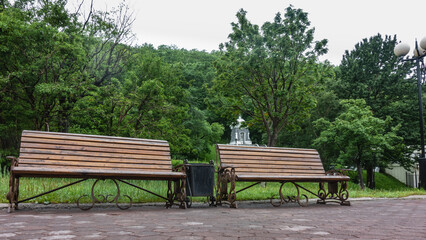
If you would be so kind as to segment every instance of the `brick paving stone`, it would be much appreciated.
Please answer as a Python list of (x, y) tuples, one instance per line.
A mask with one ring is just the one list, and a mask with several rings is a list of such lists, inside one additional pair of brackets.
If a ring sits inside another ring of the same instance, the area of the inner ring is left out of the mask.
[(239, 202), (239, 209), (231, 209), (227, 206), (214, 207), (198, 204), (194, 204), (192, 208), (185, 210), (176, 208), (168, 209), (157, 206), (139, 206), (123, 211), (110, 207), (104, 207), (94, 208), (89, 211), (83, 211), (69, 205), (62, 207), (39, 207), (31, 208), (31, 205), (24, 206), (21, 210), (8, 214), (6, 209), (0, 209), (0, 239), (143, 239), (252, 239), (406, 239), (424, 239), (426, 235), (426, 199), (382, 199), (369, 201), (353, 201), (350, 207), (333, 204), (319, 205), (310, 203), (308, 207), (300, 207), (294, 204), (284, 205), (278, 208), (273, 207), (268, 203), (261, 203)]

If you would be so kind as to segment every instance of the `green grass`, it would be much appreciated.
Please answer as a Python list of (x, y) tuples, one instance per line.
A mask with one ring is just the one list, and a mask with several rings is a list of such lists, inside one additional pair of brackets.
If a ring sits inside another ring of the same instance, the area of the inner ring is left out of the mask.
[[(358, 184), (350, 182), (348, 187), (350, 198), (368, 197), (379, 198), (383, 198), (404, 197), (412, 195), (426, 195), (426, 191), (407, 187), (394, 178), (385, 174), (376, 173), (376, 190), (371, 189), (361, 190)], [(92, 186), (95, 180), (88, 180), (86, 181), (58, 191), (34, 199), (28, 202), (47, 203), (75, 203), (79, 197), (85, 194), (90, 195)], [(19, 198), (22, 199), (56, 188), (74, 181), (73, 179), (51, 178), (21, 178), (20, 183), (20, 194)], [(279, 193), (280, 183), (266, 183), (266, 187), (258, 185), (237, 194), (237, 200), (267, 200), (271, 198), (277, 198)], [(165, 202), (165, 200), (122, 183), (119, 183), (122, 196), (127, 195), (131, 196), (134, 202)], [(166, 196), (167, 188), (167, 181), (151, 181), (129, 180), (129, 182), (164, 196)], [(95, 189), (95, 194), (109, 195), (107, 194), (115, 195), (117, 191), (114, 183), (109, 179), (104, 181), (99, 181)], [(0, 178), (0, 202), (8, 202), (4, 196), (8, 193), (9, 179), (9, 175), (3, 173)], [(318, 183), (301, 183), (301, 185), (315, 193), (318, 191)], [(293, 195), (297, 192), (290, 182), (285, 185), (285, 195)], [(245, 182), (237, 182), (236, 189), (241, 189), (252, 184)], [(315, 198), (313, 195), (301, 190), (301, 194), (306, 194), (310, 198)], [(85, 197), (80, 200), (82, 202), (90, 202), (89, 198)], [(194, 201), (205, 201), (205, 198), (194, 198)], [(119, 202), (127, 202), (126, 198), (122, 197)], [(173, 164), (179, 164), (181, 161), (174, 160)]]

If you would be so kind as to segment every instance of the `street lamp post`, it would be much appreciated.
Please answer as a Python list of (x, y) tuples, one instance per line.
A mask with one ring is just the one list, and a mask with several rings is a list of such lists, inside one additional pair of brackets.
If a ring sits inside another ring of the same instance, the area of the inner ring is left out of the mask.
[[(426, 55), (426, 38), (425, 36), (420, 42), (420, 48), (418, 45), (417, 40), (415, 41), (414, 56), (411, 58), (401, 60), (404, 61), (416, 61), (417, 82), (419, 103), (420, 132), (421, 140), (421, 154), (418, 160), (419, 162), (419, 188), (423, 188), (426, 189), (426, 161), (425, 154), (424, 131), (423, 109), (422, 96), (422, 66), (424, 69), (424, 64), (423, 60)], [(401, 57), (407, 55), (410, 50), (409, 44), (401, 43), (395, 46), (394, 52), (396, 56)]]

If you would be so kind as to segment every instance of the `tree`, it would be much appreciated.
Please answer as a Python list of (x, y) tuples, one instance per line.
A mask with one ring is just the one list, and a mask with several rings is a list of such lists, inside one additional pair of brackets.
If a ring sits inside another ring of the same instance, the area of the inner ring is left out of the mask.
[[(70, 13), (66, 8), (67, 0), (45, 0), (41, 1), (29, 0), (19, 0), (15, 1), (3, 1), (0, 7), (0, 55), (0, 133), (0, 144), (2, 149), (18, 148), (21, 129), (47, 130), (68, 132), (72, 110), (77, 102), (96, 87), (102, 85), (120, 72), (126, 56), (128, 47), (123, 45), (123, 41), (129, 38), (131, 19), (123, 5), (115, 12), (105, 13), (92, 11), (84, 21), (80, 20), (81, 13)], [(117, 14), (118, 20), (114, 19)]]
[(414, 126), (418, 126), (417, 112), (416, 85), (416, 80), (409, 76), (411, 69), (410, 63), (398, 61), (398, 59), (392, 51), (397, 43), (396, 36), (384, 36), (377, 34), (356, 44), (354, 50), (350, 51), (346, 51), (337, 72), (337, 80), (333, 86), (333, 88), (340, 99), (364, 99), (371, 108), (375, 116), (384, 119), (390, 115), (394, 121), (401, 124), (398, 134), (403, 137), (405, 142), (409, 145), (418, 144), (419, 132)]
[[(338, 154), (337, 164), (341, 166), (356, 166), (361, 188), (364, 189), (364, 183), (362, 177), (362, 168), (373, 169), (378, 166), (385, 166), (389, 163), (394, 162), (402, 162), (405, 158), (401, 154), (401, 150), (404, 146), (402, 142), (403, 139), (396, 134), (399, 126), (391, 127), (391, 118), (388, 117), (384, 120), (374, 117), (370, 107), (366, 105), (365, 99), (354, 99), (340, 101), (344, 111), (332, 122), (322, 118), (314, 122), (315, 126), (322, 130), (320, 135), (313, 143), (326, 152), (334, 152)], [(368, 173), (369, 179), (367, 187), (374, 188), (374, 174)]]
[(315, 105), (313, 94), (318, 88), (317, 82), (322, 78), (324, 69), (318, 66), (317, 57), (327, 52), (326, 40), (314, 41), (314, 29), (310, 25), (307, 14), (300, 9), (295, 9), (291, 6), (286, 9), (283, 19), (281, 14), (277, 13), (273, 22), (267, 22), (262, 25), (261, 29), (256, 25), (250, 23), (246, 16), (247, 12), (242, 9), (236, 14), (238, 22), (232, 23), (233, 31), (229, 36), (229, 42), (221, 45), (221, 57), (215, 64), (218, 74), (210, 90), (211, 96), (211, 105), (215, 106), (222, 116), (228, 115), (234, 118), (240, 114), (251, 116), (248, 120), (248, 125), (261, 126), (266, 133), (268, 146), (276, 146), (278, 135), (283, 129), (292, 127), (298, 124), (300, 119), (306, 118), (309, 112)]

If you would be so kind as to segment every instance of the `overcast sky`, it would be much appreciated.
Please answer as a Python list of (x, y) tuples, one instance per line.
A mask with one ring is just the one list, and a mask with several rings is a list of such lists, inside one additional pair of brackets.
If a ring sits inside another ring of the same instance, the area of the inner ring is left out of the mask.
[[(352, 50), (355, 44), (363, 39), (380, 33), (390, 35), (396, 34), (398, 39), (413, 46), (416, 38), (420, 41), (426, 34), (426, 0), (408, 0), (402, 1), (390, 0), (386, 1), (378, 0), (300, 0), (296, 1), (284, 0), (212, 0), (208, 1), (198, 0), (125, 0), (134, 13), (136, 19), (133, 26), (133, 31), (137, 36), (136, 44), (150, 43), (156, 47), (160, 45), (175, 45), (180, 48), (204, 50), (208, 51), (217, 50), (220, 43), (227, 41), (227, 37), (231, 30), (231, 23), (236, 21), (235, 13), (241, 8), (247, 11), (247, 17), (251, 22), (260, 26), (267, 21), (272, 21), (277, 12), (283, 13), (285, 8), (291, 4), (296, 8), (300, 8), (307, 12), (312, 25), (315, 29), (315, 40), (328, 39), (328, 47), (329, 51), (321, 60), (328, 59), (332, 64), (339, 65), (345, 50)], [(94, 0), (96, 10), (109, 10), (118, 5), (121, 0)]]

